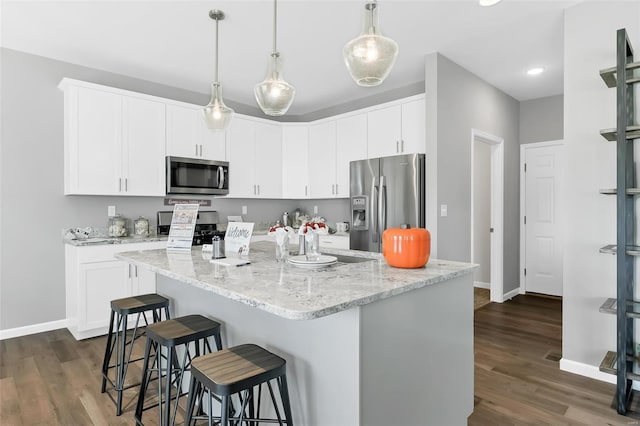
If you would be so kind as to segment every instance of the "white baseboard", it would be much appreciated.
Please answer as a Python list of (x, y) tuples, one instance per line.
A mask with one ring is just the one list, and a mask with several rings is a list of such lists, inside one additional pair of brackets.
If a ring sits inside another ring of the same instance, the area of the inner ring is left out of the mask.
[(517, 288), (512, 290), (504, 294), (503, 299), (503, 301), (506, 301), (511, 299), (517, 295), (520, 294), (520, 289), (519, 287)]
[(9, 329), (4, 330), (0, 330), (0, 340), (2, 340), (34, 334), (44, 332), (55, 330), (67, 327), (67, 319), (62, 320), (54, 321)]
[(478, 288), (489, 289), (491, 288), (490, 283), (486, 283), (477, 281), (474, 281), (474, 287)]
[(597, 366), (582, 363), (562, 358), (560, 361), (560, 370), (576, 374), (609, 383), (616, 384), (616, 376), (608, 373), (601, 372)]

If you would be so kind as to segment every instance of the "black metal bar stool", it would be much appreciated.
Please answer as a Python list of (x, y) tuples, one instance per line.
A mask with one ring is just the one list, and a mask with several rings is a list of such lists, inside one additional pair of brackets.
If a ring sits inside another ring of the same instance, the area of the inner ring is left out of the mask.
[[(108, 390), (115, 390), (117, 394), (116, 401), (109, 395), (116, 405), (116, 415), (122, 415), (122, 399), (123, 391), (132, 387), (139, 385), (139, 383), (125, 385), (126, 376), (129, 363), (139, 361), (144, 358), (131, 359), (135, 340), (144, 335), (144, 331), (140, 331), (140, 317), (144, 319), (144, 327), (149, 325), (146, 313), (150, 312), (154, 323), (160, 321), (164, 310), (166, 320), (170, 318), (169, 309), (169, 300), (157, 294), (147, 294), (119, 299), (111, 301), (111, 312), (109, 329), (102, 369), (102, 377), (101, 392), (104, 393)], [(128, 315), (137, 314), (134, 326), (129, 340), (127, 339)], [(113, 379), (108, 375), (111, 369), (115, 369), (115, 375)], [(111, 365), (111, 359), (115, 355), (114, 365)], [(111, 387), (107, 390), (107, 382)]]
[[(225, 426), (230, 422), (254, 424), (264, 422), (293, 425), (286, 376), (286, 360), (254, 344), (244, 344), (199, 357), (192, 361), (191, 377), (185, 424), (190, 425), (192, 420), (207, 418), (210, 425), (216, 418), (213, 414), (213, 399), (219, 397), (221, 401), (220, 425)], [(277, 419), (260, 418), (260, 405), (262, 386), (265, 382), (267, 385)], [(277, 382), (285, 418), (281, 417), (271, 383), (274, 378)], [(238, 393), (241, 406), (239, 411), (230, 414), (231, 396)], [(198, 413), (202, 412), (205, 392), (209, 395), (207, 416), (194, 415), (196, 405), (199, 405)], [(254, 398), (254, 386), (258, 386), (258, 398)], [(249, 412), (246, 416), (247, 408)]]
[[(190, 315), (153, 324), (148, 326), (146, 332), (147, 339), (143, 365), (142, 381), (135, 414), (136, 424), (142, 424), (143, 411), (157, 406), (159, 410), (159, 425), (174, 425), (180, 397), (187, 395), (182, 390), (183, 379), (185, 372), (191, 370), (192, 361), (195, 357), (212, 352), (208, 337), (214, 337), (217, 350), (222, 350), (222, 345), (220, 331), (220, 323), (200, 315)], [(154, 380), (158, 381), (157, 400), (151, 404), (145, 407), (145, 398), (149, 385)], [(179, 362), (177, 348), (182, 345), (184, 351), (181, 362)], [(171, 415), (171, 400), (175, 400), (173, 414)], [(164, 377), (164, 387), (162, 382)]]

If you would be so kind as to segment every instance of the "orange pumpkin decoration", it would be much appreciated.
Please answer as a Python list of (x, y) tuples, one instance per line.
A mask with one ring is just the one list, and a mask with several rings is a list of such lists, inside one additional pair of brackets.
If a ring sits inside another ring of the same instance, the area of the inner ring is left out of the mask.
[(425, 266), (429, 260), (431, 240), (429, 231), (423, 228), (389, 228), (384, 231), (382, 237), (382, 252), (388, 264), (394, 267), (403, 268), (419, 268)]

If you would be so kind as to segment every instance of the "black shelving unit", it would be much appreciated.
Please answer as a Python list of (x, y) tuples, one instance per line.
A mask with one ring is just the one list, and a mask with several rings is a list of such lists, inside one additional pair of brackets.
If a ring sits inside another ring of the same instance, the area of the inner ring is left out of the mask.
[(637, 362), (634, 345), (634, 320), (640, 317), (638, 313), (638, 302), (633, 301), (635, 284), (634, 269), (634, 258), (640, 255), (640, 247), (634, 245), (635, 196), (640, 194), (635, 184), (634, 157), (634, 139), (640, 139), (640, 127), (634, 123), (635, 103), (633, 85), (640, 82), (640, 78), (634, 74), (634, 70), (640, 69), (640, 63), (634, 63), (633, 51), (625, 29), (619, 29), (617, 33), (617, 62), (615, 67), (599, 71), (608, 88), (616, 87), (617, 99), (617, 124), (615, 129), (602, 130), (601, 134), (605, 139), (616, 142), (617, 160), (617, 186), (615, 190), (600, 190), (604, 194), (615, 194), (617, 211), (617, 244), (603, 247), (600, 252), (617, 254), (617, 295), (615, 299), (607, 299), (600, 309), (602, 312), (615, 313), (617, 320), (617, 345), (616, 352), (608, 352), (600, 366), (600, 370), (617, 375), (617, 381), (615, 405), (619, 414), (626, 414), (633, 395), (632, 385), (634, 380), (640, 380), (640, 375), (634, 372), (634, 366)]

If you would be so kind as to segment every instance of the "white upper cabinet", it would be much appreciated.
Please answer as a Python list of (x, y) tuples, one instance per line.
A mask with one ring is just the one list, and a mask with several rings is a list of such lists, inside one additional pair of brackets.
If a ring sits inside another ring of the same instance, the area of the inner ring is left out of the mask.
[(157, 102), (134, 98), (123, 97), (123, 174), (125, 181), (124, 189), (127, 195), (135, 195), (142, 196), (149, 195), (164, 196), (166, 192), (165, 181), (165, 165), (163, 161), (165, 154), (165, 105)]
[(163, 103), (135, 97), (131, 97), (101, 89), (96, 85), (80, 86), (65, 78), (60, 86), (65, 92), (65, 194), (118, 195), (154, 196), (165, 195), (164, 155), (165, 151), (165, 107)]
[(229, 166), (229, 197), (250, 198), (256, 196), (255, 177), (255, 162), (254, 139), (255, 128), (252, 121), (240, 118), (236, 114), (232, 119), (227, 130), (227, 147)]
[(351, 161), (367, 159), (367, 114), (364, 113), (340, 119), (337, 121), (336, 160), (336, 178), (335, 197), (349, 197), (350, 185), (349, 169)]
[(256, 196), (260, 198), (282, 198), (282, 170), (283, 166), (282, 153), (282, 129), (280, 124), (269, 124), (261, 122), (255, 122), (255, 183), (257, 188), (257, 192)]
[(236, 115), (232, 120), (229, 127), (227, 144), (229, 156), (229, 196), (239, 198), (282, 198), (282, 131), (279, 124), (269, 124), (241, 118)]
[(292, 125), (284, 124), (282, 130), (283, 186), (283, 198), (290, 199), (309, 198), (308, 150), (308, 126), (304, 125)]
[(194, 105), (177, 105), (167, 104), (167, 123), (166, 127), (167, 141), (167, 155), (182, 157), (215, 160), (226, 160), (226, 143), (225, 132), (213, 132), (207, 128), (202, 117), (202, 107)]
[(401, 153), (426, 153), (426, 133), (425, 100), (421, 97), (420, 99), (408, 102), (402, 104), (402, 124)]
[(426, 148), (425, 133), (425, 119), (424, 98), (415, 100), (370, 111), (368, 115), (368, 157), (372, 158), (410, 153), (424, 153)]
[(310, 198), (335, 198), (336, 174), (336, 121), (330, 121), (309, 126), (308, 168), (309, 178), (309, 188)]

